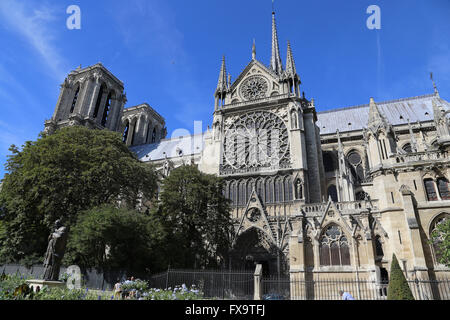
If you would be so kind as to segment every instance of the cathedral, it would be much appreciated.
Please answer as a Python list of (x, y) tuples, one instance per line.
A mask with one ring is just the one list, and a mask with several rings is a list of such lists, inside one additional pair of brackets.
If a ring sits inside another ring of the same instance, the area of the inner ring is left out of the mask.
[(407, 279), (425, 279), (448, 278), (450, 269), (439, 263), (438, 242), (430, 241), (433, 230), (450, 216), (450, 136), (449, 123), (450, 103), (441, 98), (435, 85), (432, 94), (378, 102), (368, 97), (368, 104), (317, 112), (314, 99), (308, 100), (300, 90), (301, 81), (296, 69), (293, 52), (288, 41), (286, 58), (283, 63), (280, 53), (275, 17), (272, 12), (272, 39), (270, 65), (257, 60), (255, 44), (252, 49), (252, 59), (232, 83), (223, 57), (214, 98), (214, 111), (211, 125), (206, 132), (168, 139), (164, 118), (147, 103), (125, 108), (124, 84), (100, 63), (70, 72), (62, 85), (53, 117), (45, 122), (45, 131), (50, 133), (63, 126), (80, 125), (95, 129), (106, 129), (123, 133), (123, 140), (142, 162), (155, 164), (162, 176), (168, 176), (172, 169), (184, 164), (194, 164), (204, 173), (213, 174), (223, 178), (226, 186), (223, 192), (231, 201), (236, 233), (230, 253), (230, 269), (254, 268), (255, 263), (261, 264), (265, 274), (289, 274), (292, 279), (305, 279), (354, 277), (379, 281), (387, 280), (392, 257), (395, 252)]

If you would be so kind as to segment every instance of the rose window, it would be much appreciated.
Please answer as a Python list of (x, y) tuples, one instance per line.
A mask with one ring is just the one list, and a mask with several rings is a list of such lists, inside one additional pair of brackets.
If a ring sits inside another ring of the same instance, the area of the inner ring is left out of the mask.
[(242, 97), (247, 100), (252, 100), (262, 98), (264, 98), (268, 89), (268, 84), (266, 80), (262, 77), (260, 76), (251, 76), (244, 81), (241, 86), (240, 91)]

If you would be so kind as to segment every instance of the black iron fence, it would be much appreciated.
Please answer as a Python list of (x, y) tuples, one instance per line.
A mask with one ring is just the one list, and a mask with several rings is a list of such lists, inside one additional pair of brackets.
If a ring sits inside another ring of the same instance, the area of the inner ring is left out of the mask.
[(169, 269), (169, 270), (152, 276), (149, 280), (150, 286), (154, 288), (167, 289), (184, 284), (188, 287), (194, 285), (203, 292), (204, 297), (208, 298), (229, 299), (237, 299), (246, 300), (253, 299), (254, 295), (254, 276), (252, 271), (244, 270), (191, 270)]
[[(350, 293), (356, 300), (386, 300), (388, 293), (388, 283), (368, 280), (341, 279), (298, 280), (290, 279), (289, 275), (278, 275), (274, 276), (263, 276), (259, 285), (262, 287), (262, 299), (275, 300), (339, 300), (343, 298), (339, 295), (340, 290)], [(163, 289), (167, 289), (184, 284), (188, 287), (195, 286), (203, 292), (205, 298), (254, 300), (255, 280), (254, 272), (246, 270), (190, 270), (170, 269), (164, 272), (152, 275), (144, 274), (140, 275), (134, 274), (133, 276), (149, 282), (150, 287)], [(415, 300), (450, 300), (450, 279), (437, 279), (433, 280), (407, 280)], [(82, 284), (90, 289), (103, 290), (111, 290), (118, 279), (123, 281), (129, 276), (123, 271), (100, 272), (95, 270), (82, 269)], [(43, 265), (34, 265), (30, 268), (16, 264), (0, 265), (0, 274), (14, 274), (37, 279), (41, 278), (44, 270)], [(66, 268), (61, 266), (60, 275), (64, 275)]]
[[(275, 276), (271, 277), (265, 277), (262, 279), (263, 295), (262, 299), (275, 299), (310, 300), (341, 300), (340, 291), (349, 292), (355, 300), (386, 300), (388, 292), (388, 282), (383, 282), (366, 280), (344, 279), (299, 280), (290, 280), (288, 276)], [(450, 279), (438, 279), (436, 280), (410, 280), (408, 281), (412, 294), (416, 300), (450, 300)]]

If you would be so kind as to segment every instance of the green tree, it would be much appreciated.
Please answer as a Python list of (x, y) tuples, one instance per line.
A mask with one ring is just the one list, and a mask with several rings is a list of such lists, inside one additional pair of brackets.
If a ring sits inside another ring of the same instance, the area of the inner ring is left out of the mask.
[(390, 279), (388, 289), (388, 293), (387, 300), (414, 300), (414, 298), (408, 284), (406, 279), (400, 267), (397, 259), (394, 253), (391, 264)]
[(15, 146), (10, 147), (11, 154), (5, 166), (7, 173), (4, 178), (0, 195), (0, 207), (3, 207), (5, 212), (3, 220), (8, 237), (1, 239), (0, 261), (23, 261), (27, 258), (31, 262), (41, 259), (46, 249), (48, 233), (56, 220), (61, 218), (64, 224), (69, 227), (76, 222), (78, 212), (104, 204), (120, 201), (130, 207), (135, 207), (139, 195), (152, 200), (157, 187), (157, 178), (153, 167), (141, 163), (122, 141), (120, 134), (106, 130), (94, 130), (77, 126), (59, 129), (52, 135), (42, 134), (35, 142), (27, 141), (21, 151)]
[(165, 229), (166, 235), (166, 242), (168, 263), (174, 267), (183, 267), (194, 268), (218, 266), (218, 261), (225, 263), (228, 258), (228, 251), (233, 228), (230, 213), (230, 201), (223, 196), (223, 180), (213, 175), (204, 174), (198, 170), (196, 166), (190, 166), (184, 165), (173, 170), (164, 181), (160, 199), (160, 206), (157, 215)]
[(158, 224), (148, 216), (133, 209), (119, 208), (109, 205), (105, 205), (81, 212), (78, 216), (77, 222), (71, 229), (64, 261), (66, 265), (75, 264), (84, 267), (94, 267), (99, 270), (125, 270), (132, 273), (144, 272), (149, 268), (152, 272), (161, 268), (158, 264), (160, 258), (156, 251), (161, 241), (162, 231)]
[(437, 225), (436, 229), (432, 232), (431, 239), (432, 245), (434, 245), (436, 249), (436, 255), (439, 262), (450, 268), (450, 219), (446, 219)]

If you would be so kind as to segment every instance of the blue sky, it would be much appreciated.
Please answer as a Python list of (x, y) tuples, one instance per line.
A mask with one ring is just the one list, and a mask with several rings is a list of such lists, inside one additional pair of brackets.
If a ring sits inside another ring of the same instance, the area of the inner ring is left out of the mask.
[[(26, 140), (35, 140), (42, 129), (44, 121), (52, 116), (59, 93), (59, 87), (67, 73), (80, 65), (84, 67), (101, 62), (124, 83), (128, 101), (126, 108), (146, 101), (165, 118), (169, 138), (176, 129), (183, 128), (193, 132), (194, 121), (202, 121), (204, 130), (211, 122), (214, 100), (213, 95), (217, 82), (222, 55), (226, 56), (227, 70), (234, 80), (250, 61), (252, 41), (256, 41), (257, 60), (269, 65), (271, 47), (271, 0), (208, 0), (186, 1), (179, 0), (29, 1), (0, 0), (0, 164), (0, 178), (4, 173), (3, 167), (10, 144), (22, 145)], [(287, 39), (290, 40), (298, 72), (302, 81), (301, 89), (309, 99), (314, 97), (318, 111), (367, 103), (371, 96), (380, 101), (433, 93), (433, 88), (428, 74), (432, 71), (441, 96), (448, 101), (450, 96), (450, 0), (392, 0), (386, 1), (366, 0), (325, 1), (275, 0), (277, 25), (282, 58), (285, 65)], [(70, 30), (66, 27), (67, 7), (74, 4), (81, 8), (81, 30)], [(367, 7), (374, 4), (381, 8), (381, 30), (370, 30), (366, 27)]]

